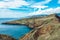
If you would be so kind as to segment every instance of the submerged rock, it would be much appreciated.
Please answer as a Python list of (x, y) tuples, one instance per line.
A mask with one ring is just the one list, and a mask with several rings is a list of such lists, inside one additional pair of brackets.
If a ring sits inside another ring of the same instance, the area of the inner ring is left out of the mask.
[(0, 34), (0, 40), (17, 40), (11, 37), (6, 35)]

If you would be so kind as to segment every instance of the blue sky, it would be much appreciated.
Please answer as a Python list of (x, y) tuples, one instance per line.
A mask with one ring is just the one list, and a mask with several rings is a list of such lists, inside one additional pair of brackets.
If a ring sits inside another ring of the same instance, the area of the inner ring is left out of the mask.
[(60, 0), (0, 0), (0, 18), (17, 18), (24, 17), (28, 16), (35, 15), (47, 14), (60, 13)]

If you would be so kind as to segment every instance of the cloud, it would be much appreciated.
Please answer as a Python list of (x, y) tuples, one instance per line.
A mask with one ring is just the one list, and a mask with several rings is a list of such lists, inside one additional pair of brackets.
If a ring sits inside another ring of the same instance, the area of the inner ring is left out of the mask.
[(44, 14), (49, 14), (60, 13), (60, 7), (56, 7), (58, 8), (50, 8), (45, 10), (40, 13)]
[(40, 2), (34, 4), (37, 5), (43, 5), (48, 3), (52, 1), (53, 0), (47, 0)]
[(58, 8), (50, 8), (43, 10), (40, 9), (37, 11), (30, 13), (26, 14), (28, 13), (23, 13), (14, 11), (7, 9), (0, 9), (0, 18), (17, 18), (29, 16), (36, 15), (44, 14), (48, 14), (49, 16), (49, 14), (60, 13), (60, 7), (56, 7)]
[[(39, 14), (53, 14), (53, 13), (60, 13), (59, 9), (60, 10), (60, 7), (57, 7), (57, 8), (48, 8), (49, 6), (45, 6), (45, 4), (47, 4), (53, 0), (46, 0), (41, 2), (37, 2), (37, 3), (30, 3), (23, 0), (4, 0), (4, 1), (0, 1), (0, 18), (5, 18), (8, 17), (8, 18), (20, 18), (20, 17), (31, 16), (31, 15), (39, 15)], [(38, 8), (38, 10), (35, 9)], [(48, 8), (48, 9), (45, 9), (45, 8)], [(45, 10), (42, 10), (42, 9), (45, 9)], [(19, 7), (21, 7), (20, 9)], [(22, 10), (23, 10), (23, 11)], [(27, 10), (27, 11), (26, 11)], [(36, 10), (36, 11), (35, 11)]]
[(0, 1), (0, 8), (14, 8), (24, 5), (29, 5), (29, 3), (25, 1), (21, 0), (2, 0), (4, 1)]
[(39, 5), (33, 5), (30, 7), (39, 8), (47, 8), (49, 6)]
[(48, 14), (60, 13), (60, 7), (56, 7), (58, 8), (50, 8), (43, 10), (39, 10), (35, 12), (28, 14), (31, 15), (38, 15), (42, 14), (46, 14), (50, 15)]
[(30, 7), (42, 8), (49, 7), (44, 5), (45, 4), (46, 4), (50, 2), (52, 0), (46, 0), (41, 2), (35, 3), (32, 1), (30, 1), (34, 3), (30, 3), (23, 0), (3, 0), (1, 1), (0, 2), (0, 8), (17, 8), (23, 5), (28, 5), (26, 6), (30, 5)]
[(60, 0), (58, 0), (58, 4), (60, 4)]
[(18, 8), (9, 8), (10, 10), (19, 12), (30, 13), (38, 10), (38, 8), (33, 8), (29, 6), (22, 6)]
[(48, 3), (53, 0), (46, 0), (44, 1), (32, 4), (31, 7), (40, 8), (44, 8), (42, 9), (49, 7), (44, 5)]
[(27, 16), (29, 14), (18, 12), (7, 9), (0, 9), (0, 18), (18, 18)]

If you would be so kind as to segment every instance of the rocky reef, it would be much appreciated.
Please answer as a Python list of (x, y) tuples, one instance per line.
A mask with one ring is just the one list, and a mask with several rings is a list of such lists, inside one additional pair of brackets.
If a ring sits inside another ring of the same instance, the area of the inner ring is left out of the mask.
[(6, 35), (0, 34), (0, 40), (17, 40), (11, 37)]
[(25, 19), (17, 20), (9, 22), (3, 23), (4, 24), (17, 24), (21, 25), (21, 24), (29, 26), (31, 28), (33, 28), (33, 30), (29, 32), (29, 33), (24, 36), (18, 39), (21, 40), (60, 40), (60, 17), (54, 14), (53, 14), (51, 15), (50, 15), (42, 17), (37, 17), (33, 18), (35, 17), (30, 18), (26, 19), (28, 18)]

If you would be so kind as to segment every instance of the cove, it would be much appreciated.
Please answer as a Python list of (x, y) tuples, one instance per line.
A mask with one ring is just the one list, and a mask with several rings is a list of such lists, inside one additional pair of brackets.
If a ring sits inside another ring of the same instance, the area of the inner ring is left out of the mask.
[(23, 36), (32, 30), (32, 29), (27, 26), (23, 25), (7, 25), (1, 24), (3, 22), (15, 20), (16, 19), (13, 19), (9, 18), (11, 19), (5, 18), (7, 19), (3, 18), (5, 19), (0, 18), (0, 35), (1, 34), (9, 35), (10, 36), (17, 39)]

